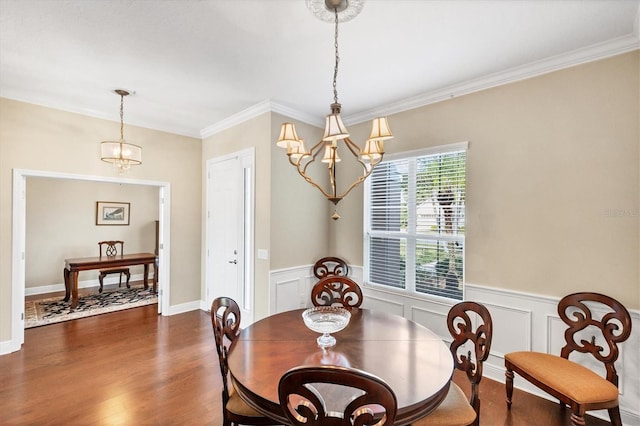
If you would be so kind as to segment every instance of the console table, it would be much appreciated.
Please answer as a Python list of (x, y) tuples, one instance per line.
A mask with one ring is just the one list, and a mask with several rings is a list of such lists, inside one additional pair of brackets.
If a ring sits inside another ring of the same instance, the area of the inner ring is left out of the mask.
[(112, 256), (92, 257), (69, 259), (65, 259), (65, 267), (63, 271), (65, 286), (65, 296), (63, 300), (66, 302), (71, 298), (71, 307), (76, 309), (78, 302), (78, 275), (79, 271), (93, 270), (107, 268), (120, 267), (138, 265), (144, 265), (144, 289), (148, 288), (149, 265), (153, 264), (154, 268), (153, 291), (156, 292), (156, 283), (158, 275), (158, 265), (156, 261), (156, 255), (152, 253), (135, 253)]

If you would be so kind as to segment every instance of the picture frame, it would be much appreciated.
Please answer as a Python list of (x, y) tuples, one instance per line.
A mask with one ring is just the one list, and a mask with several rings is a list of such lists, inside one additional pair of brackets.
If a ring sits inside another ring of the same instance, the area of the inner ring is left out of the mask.
[(101, 226), (101, 225), (114, 226), (128, 226), (130, 223), (130, 203), (126, 202), (116, 202), (96, 201), (96, 225)]

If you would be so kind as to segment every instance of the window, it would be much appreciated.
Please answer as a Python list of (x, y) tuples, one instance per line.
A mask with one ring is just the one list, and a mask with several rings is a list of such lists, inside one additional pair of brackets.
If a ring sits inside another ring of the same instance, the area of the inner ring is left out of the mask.
[(466, 143), (462, 143), (407, 155), (394, 157), (381, 163), (376, 167), (367, 181), (365, 191), (365, 276), (368, 283), (392, 288), (414, 294), (430, 294), (461, 300), (464, 282), (464, 242), (466, 169)]

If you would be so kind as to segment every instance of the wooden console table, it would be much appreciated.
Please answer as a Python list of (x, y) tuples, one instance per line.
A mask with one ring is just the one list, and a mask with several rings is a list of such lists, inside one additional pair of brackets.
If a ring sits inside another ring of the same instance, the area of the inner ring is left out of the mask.
[(139, 265), (144, 265), (144, 289), (148, 288), (149, 265), (153, 264), (154, 268), (153, 291), (156, 292), (156, 285), (158, 274), (158, 265), (156, 261), (156, 255), (152, 253), (135, 253), (112, 256), (92, 257), (69, 259), (65, 259), (65, 267), (63, 271), (65, 286), (65, 296), (64, 301), (68, 301), (71, 296), (71, 307), (76, 309), (78, 302), (78, 275), (79, 271), (94, 270), (98, 269)]

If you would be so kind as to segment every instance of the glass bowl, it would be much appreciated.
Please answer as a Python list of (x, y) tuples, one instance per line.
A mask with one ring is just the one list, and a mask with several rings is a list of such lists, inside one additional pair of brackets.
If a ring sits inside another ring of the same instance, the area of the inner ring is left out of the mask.
[(342, 330), (349, 324), (351, 313), (346, 309), (342, 307), (326, 306), (320, 306), (307, 309), (302, 313), (302, 317), (305, 324), (309, 329), (322, 335), (318, 337), (317, 342), (318, 346), (322, 348), (330, 347), (336, 345), (336, 339), (329, 334), (338, 332)]

